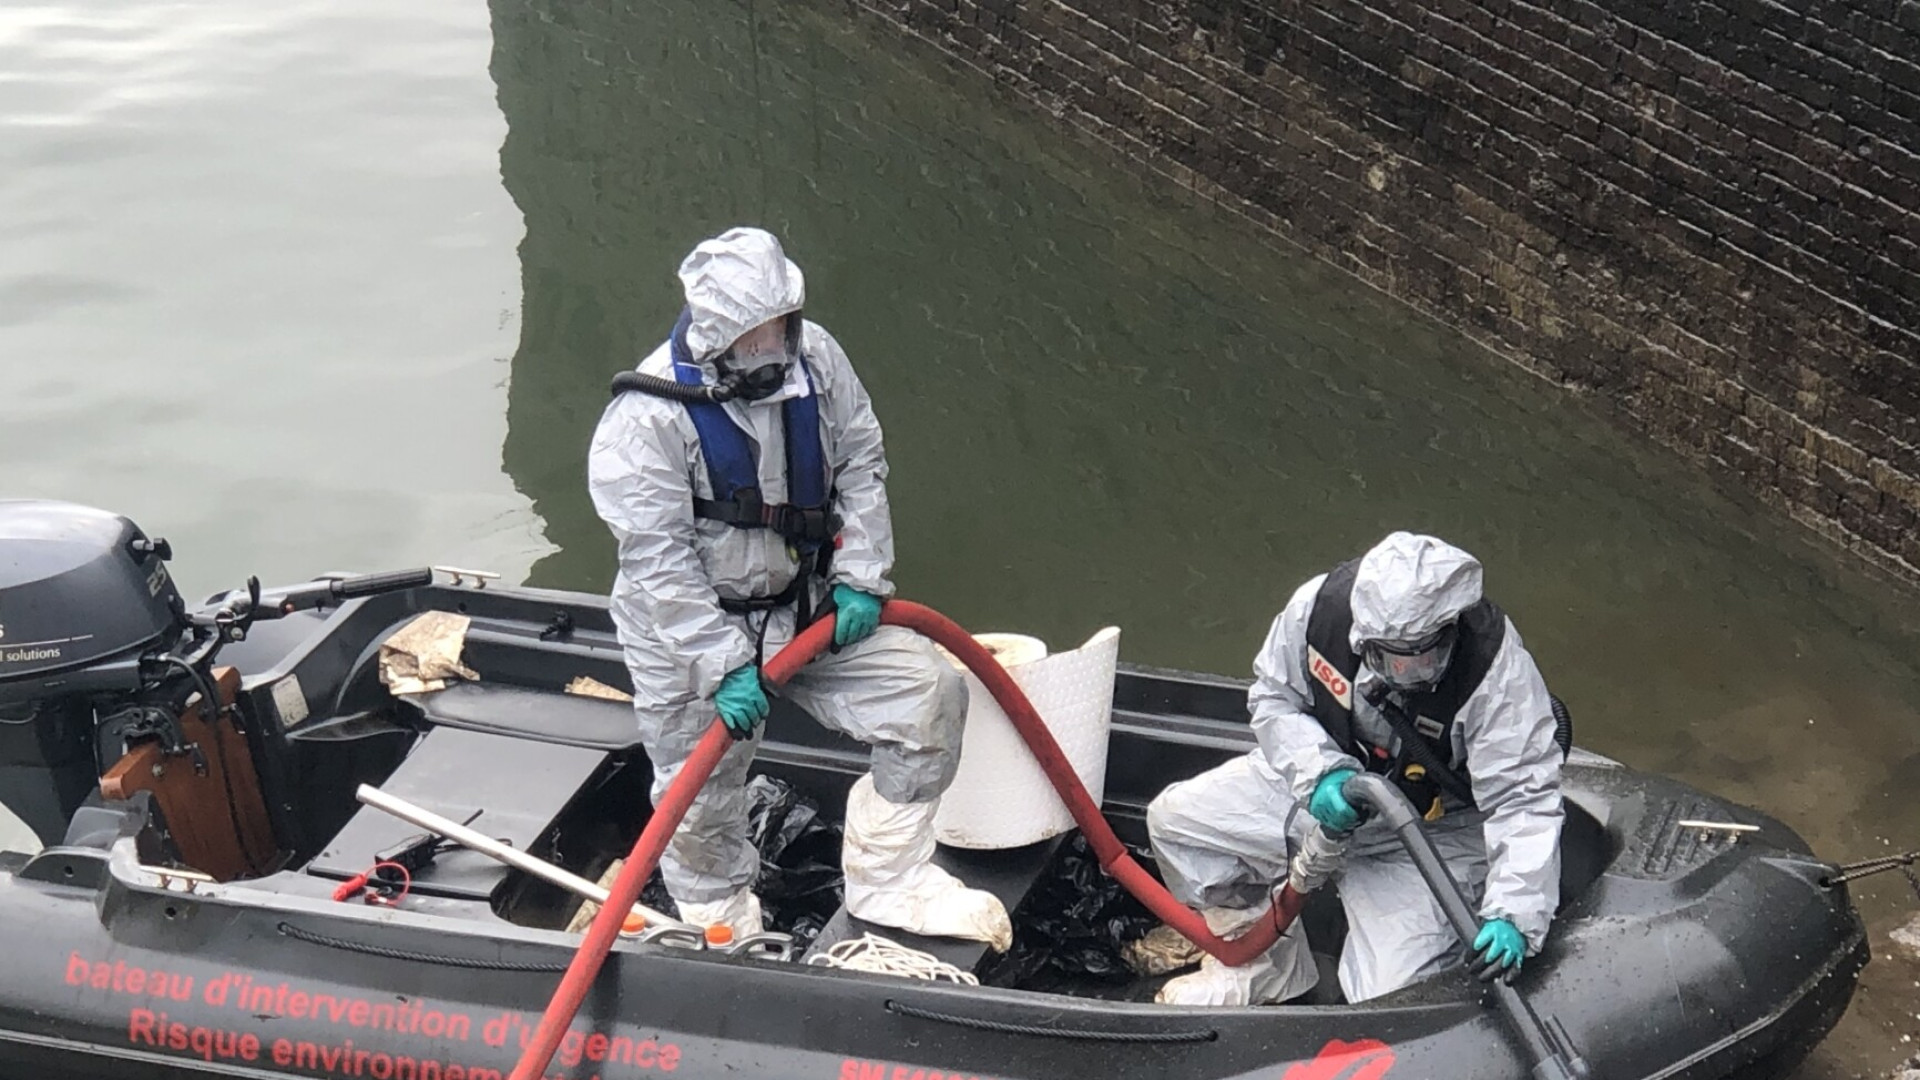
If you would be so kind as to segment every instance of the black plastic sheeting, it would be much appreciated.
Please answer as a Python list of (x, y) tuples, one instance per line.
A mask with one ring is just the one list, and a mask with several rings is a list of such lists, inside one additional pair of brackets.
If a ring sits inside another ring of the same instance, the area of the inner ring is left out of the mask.
[[(747, 782), (751, 839), (760, 856), (760, 871), (755, 887), (769, 929), (792, 934), (800, 951), (807, 949), (842, 903), (841, 826), (823, 817), (818, 803), (777, 778), (757, 774)], [(642, 904), (678, 915), (657, 870), (642, 893)]]
[(777, 779), (757, 775), (748, 784), (752, 839), (762, 858), (757, 888), (770, 928), (791, 934), (802, 951), (811, 944), (843, 902), (842, 826), (822, 817), (818, 803)]
[[(1009, 952), (992, 960), (980, 976), (982, 984), (1052, 992), (1109, 993), (1140, 985), (1140, 977), (1125, 962), (1123, 949), (1158, 925), (1160, 921), (1102, 870), (1083, 837), (1077, 830), (1067, 838), (1053, 864), (1014, 914), (1015, 940)], [(779, 779), (757, 774), (748, 782), (751, 838), (762, 859), (756, 887), (769, 928), (793, 935), (800, 952), (809, 947), (842, 903), (841, 825), (823, 817), (818, 803)], [(642, 903), (678, 915), (656, 871), (642, 895)], [(1155, 867), (1148, 849), (1132, 848), (1135, 859), (1151, 873)]]
[[(1076, 830), (1062, 847), (1054, 863), (1013, 917), (1015, 936), (1013, 947), (980, 975), (983, 985), (1067, 993), (1093, 985), (1116, 988), (1138, 984), (1139, 978), (1122, 956), (1125, 946), (1152, 930), (1160, 921), (1102, 870), (1082, 835)], [(1147, 850), (1130, 849), (1141, 866), (1151, 872), (1154, 864)]]

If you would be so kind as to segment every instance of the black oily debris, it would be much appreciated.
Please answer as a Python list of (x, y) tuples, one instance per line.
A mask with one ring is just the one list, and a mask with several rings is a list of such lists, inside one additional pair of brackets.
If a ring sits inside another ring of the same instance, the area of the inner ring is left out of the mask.
[[(983, 983), (994, 986), (1070, 993), (1077, 989), (1114, 988), (1136, 983), (1139, 977), (1124, 960), (1124, 948), (1157, 926), (1160, 921), (1104, 871), (1082, 835), (1077, 830), (1065, 842), (1051, 867), (1015, 914), (1014, 946), (980, 977)], [(1147, 851), (1134, 850), (1136, 861), (1149, 870), (1154, 865)]]
[[(747, 783), (750, 837), (761, 861), (754, 889), (760, 900), (767, 929), (791, 934), (800, 953), (810, 946), (841, 905), (843, 892), (841, 861), (842, 828), (822, 815), (818, 802), (780, 779), (758, 774)], [(641, 901), (650, 907), (679, 916), (657, 871), (643, 892)]]

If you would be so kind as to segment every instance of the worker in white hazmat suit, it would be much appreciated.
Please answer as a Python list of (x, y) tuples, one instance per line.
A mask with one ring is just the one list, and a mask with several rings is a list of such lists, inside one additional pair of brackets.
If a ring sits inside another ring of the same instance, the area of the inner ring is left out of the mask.
[[(1450, 966), (1461, 952), (1455, 933), (1401, 845), (1382, 821), (1368, 820), (1341, 795), (1341, 783), (1359, 769), (1383, 775), (1408, 796), (1454, 877), (1478, 899), (1481, 930), (1467, 952), (1482, 978), (1507, 977), (1544, 943), (1559, 895), (1560, 771), (1571, 729), (1558, 720), (1548, 689), (1510, 620), (1482, 594), (1482, 566), (1468, 553), (1431, 537), (1396, 531), (1363, 555), (1301, 585), (1275, 620), (1258, 659), (1249, 698), (1257, 750), (1163, 791), (1148, 808), (1148, 827), (1157, 861), (1174, 896), (1199, 908), (1212, 930), (1231, 938), (1262, 916), (1311, 824), (1350, 839), (1336, 880), (1350, 930), (1338, 967), (1341, 989), (1351, 1003), (1377, 997)], [(1160, 992), (1162, 1002), (1203, 1005), (1267, 1004), (1291, 999), (1313, 988), (1319, 978), (1298, 922), (1269, 952), (1239, 968), (1206, 957), (1198, 971), (1172, 980)]]
[(750, 839), (745, 782), (769, 705), (759, 666), (811, 619), (836, 611), (834, 646), (795, 675), (781, 692), (822, 723), (872, 746), (872, 766), (850, 792), (844, 828), (845, 904), (860, 919), (913, 932), (1010, 944), (1009, 916), (992, 893), (970, 889), (931, 863), (937, 802), (954, 777), (968, 700), (964, 678), (910, 630), (877, 624), (894, 556), (881, 429), (862, 384), (835, 338), (801, 315), (804, 277), (772, 234), (738, 227), (699, 244), (678, 269), (686, 305), (669, 339), (621, 378), (593, 436), (588, 465), (592, 501), (617, 540), (620, 564), (610, 606), (632, 680), (642, 740), (655, 768), (653, 796), (657, 803), (718, 712), (736, 739), (662, 855), (663, 879), (686, 921), (728, 925), (740, 936), (764, 928), (753, 886), (760, 863)]

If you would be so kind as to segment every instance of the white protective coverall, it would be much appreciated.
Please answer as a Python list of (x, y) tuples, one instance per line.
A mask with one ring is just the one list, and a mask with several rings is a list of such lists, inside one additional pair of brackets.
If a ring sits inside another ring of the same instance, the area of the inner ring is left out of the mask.
[[(654, 766), (653, 798), (657, 803), (715, 717), (713, 696), (728, 672), (772, 655), (795, 634), (794, 606), (742, 615), (723, 611), (719, 600), (774, 596), (792, 581), (800, 566), (785, 540), (770, 529), (743, 529), (693, 515), (692, 499), (715, 497), (697, 431), (685, 405), (641, 392), (626, 392), (606, 406), (587, 458), (591, 499), (618, 542), (619, 568), (610, 606), (633, 685), (641, 738)], [(881, 626), (865, 639), (811, 661), (781, 691), (820, 722), (873, 747), (871, 772), (853, 786), (845, 826), (846, 903), (853, 914), (884, 926), (1008, 944), (1012, 932), (1003, 905), (930, 864), (937, 801), (955, 775), (967, 705), (965, 680), (928, 643), (901, 627)], [(841, 348), (826, 330), (807, 320), (799, 341), (807, 365), (792, 364), (783, 387), (765, 399), (728, 401), (723, 409), (751, 437), (762, 496), (770, 506), (788, 500), (782, 401), (817, 392), (822, 445), (843, 526), (828, 580), (809, 583), (818, 602), (835, 583), (889, 598), (893, 547), (882, 433), (866, 392)], [(729, 924), (738, 935), (763, 929), (754, 885), (760, 862), (750, 839), (745, 782), (763, 727), (732, 746), (694, 803), (661, 859), (665, 884), (688, 922)], [(804, 279), (771, 233), (738, 227), (697, 246), (678, 270), (690, 316), (687, 347), (708, 385), (719, 381), (714, 360), (747, 330), (802, 308)], [(637, 366), (642, 373), (673, 378), (671, 348), (664, 342)], [(756, 649), (756, 633), (765, 619), (764, 655)]]
[[(1155, 856), (1172, 893), (1199, 908), (1218, 933), (1244, 926), (1263, 912), (1312, 821), (1307, 808), (1317, 782), (1329, 772), (1362, 764), (1341, 751), (1311, 712), (1312, 682), (1307, 663), (1307, 626), (1324, 574), (1303, 583), (1276, 618), (1258, 658), (1249, 700), (1258, 749), (1192, 779), (1170, 785), (1149, 805), (1148, 825)], [(1506, 918), (1526, 937), (1529, 956), (1541, 948), (1559, 899), (1560, 761), (1548, 689), (1509, 619), (1502, 644), (1482, 682), (1461, 705), (1452, 730), (1454, 760), (1464, 764), (1478, 810), (1446, 800), (1446, 814), (1424, 826), (1454, 875), (1478, 900), (1481, 919)], [(1371, 819), (1353, 833), (1337, 886), (1350, 929), (1338, 970), (1342, 991), (1351, 1003), (1374, 998), (1444, 969), (1464, 955), (1462, 946), (1402, 847), (1385, 824)], [(1365, 640), (1414, 640), (1434, 631), (1482, 599), (1482, 573), (1473, 556), (1433, 538), (1396, 531), (1370, 550), (1358, 565), (1351, 595), (1353, 648)], [(1188, 1004), (1261, 1004), (1286, 1000), (1313, 988), (1318, 978), (1298, 923), (1268, 954), (1236, 970), (1207, 957), (1200, 971), (1169, 982), (1160, 1000)], [(1399, 750), (1392, 728), (1364, 697), (1378, 677), (1363, 666), (1353, 697), (1356, 734), (1369, 745)]]

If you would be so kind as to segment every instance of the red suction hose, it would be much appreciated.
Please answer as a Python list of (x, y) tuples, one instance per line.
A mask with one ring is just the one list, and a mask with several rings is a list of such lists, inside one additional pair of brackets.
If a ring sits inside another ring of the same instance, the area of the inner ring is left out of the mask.
[(1021, 689), (985, 648), (955, 623), (927, 607), (904, 601), (891, 601), (883, 608), (882, 622), (915, 630), (953, 653), (982, 682), (1011, 721), (1054, 786), (1106, 872), (1152, 912), (1206, 952), (1231, 965), (1243, 965), (1267, 950), (1296, 916), (1305, 899), (1287, 886), (1274, 904), (1272, 917), (1261, 921), (1240, 937), (1227, 941), (1212, 934), (1199, 914), (1176, 901), (1166, 889), (1133, 860), (1085, 789), (1063, 751)]
[[(988, 651), (955, 623), (926, 606), (894, 599), (884, 605), (880, 622), (913, 630), (946, 648), (982, 682), (1014, 725), (1059, 794), (1105, 870), (1157, 916), (1203, 950), (1230, 965), (1243, 965), (1267, 950), (1297, 916), (1305, 898), (1288, 884), (1274, 900), (1271, 914), (1238, 938), (1223, 940), (1211, 932), (1200, 915), (1176, 901), (1166, 889), (1135, 862), (1109, 826), (1052, 735), (1019, 687)], [(624, 921), (652, 873), (671, 835), (733, 741), (717, 717), (655, 809), (591, 924), (510, 1080), (539, 1080), (596, 977)], [(834, 621), (824, 618), (800, 634), (762, 667), (767, 682), (780, 686), (830, 644)]]

